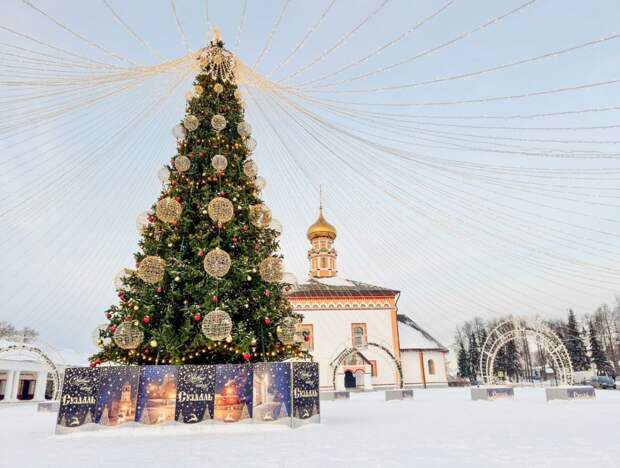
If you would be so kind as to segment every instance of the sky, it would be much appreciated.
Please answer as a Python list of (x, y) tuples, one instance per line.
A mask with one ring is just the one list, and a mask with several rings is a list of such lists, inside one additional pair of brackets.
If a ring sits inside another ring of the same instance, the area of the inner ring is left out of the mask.
[[(117, 270), (132, 265), (138, 239), (134, 218), (149, 208), (162, 189), (156, 171), (176, 153), (171, 128), (182, 118), (191, 74), (167, 96), (170, 76), (145, 80), (126, 92), (93, 102), (53, 119), (54, 111), (92, 91), (86, 87), (70, 97), (7, 104), (15, 94), (13, 82), (54, 67), (20, 63), (18, 46), (62, 56), (50, 48), (16, 35), (15, 31), (91, 59), (120, 65), (110, 54), (121, 55), (142, 66), (154, 66), (205, 46), (213, 24), (218, 24), (229, 49), (261, 74), (292, 87), (317, 80), (376, 51), (443, 6), (447, 9), (389, 48), (319, 83), (335, 83), (331, 88), (311, 88), (306, 96), (328, 100), (351, 114), (338, 115), (328, 107), (291, 97), (323, 122), (280, 108), (256, 89), (247, 99), (247, 120), (253, 125), (259, 173), (269, 182), (263, 197), (284, 227), (281, 247), (288, 268), (302, 281), (307, 275), (305, 230), (317, 218), (319, 184), (323, 187), (326, 218), (338, 229), (337, 243), (339, 276), (401, 290), (399, 309), (448, 345), (458, 324), (475, 316), (489, 318), (508, 314), (564, 316), (568, 307), (589, 314), (601, 303), (613, 301), (618, 278), (617, 153), (617, 110), (537, 117), (492, 119), (479, 116), (519, 116), (618, 106), (618, 85), (611, 84), (527, 97), (520, 95), (620, 79), (617, 55), (620, 40), (609, 40), (571, 52), (480, 75), (392, 90), (382, 88), (470, 73), (557, 51), (615, 34), (620, 16), (620, 4), (614, 0), (593, 2), (542, 0), (485, 27), (479, 26), (527, 2), (523, 1), (474, 1), (336, 0), (319, 26), (284, 66), (280, 66), (330, 5), (331, 1), (106, 1), (135, 34), (124, 29), (103, 2), (31, 0), (48, 18), (19, 0), (2, 0), (3, 15), (0, 19), (0, 99), (10, 107), (0, 128), (0, 255), (4, 267), (0, 272), (0, 319), (40, 330), (42, 339), (60, 348), (92, 349), (90, 334), (116, 296), (113, 281)], [(390, 128), (386, 113), (410, 115)], [(484, 172), (462, 167), (470, 162), (484, 166)], [(368, 78), (336, 83), (369, 72)], [(433, 53), (422, 53), (459, 37)], [(494, 96), (516, 96), (510, 99), (486, 100)], [(403, 61), (408, 62), (384, 71), (377, 71)]]

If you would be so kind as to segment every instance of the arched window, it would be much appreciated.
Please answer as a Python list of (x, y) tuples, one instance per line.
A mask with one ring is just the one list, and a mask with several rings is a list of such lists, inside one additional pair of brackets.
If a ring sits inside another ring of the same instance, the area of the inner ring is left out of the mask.
[(363, 347), (367, 345), (366, 324), (352, 324), (352, 341), (354, 347)]
[(327, 258), (325, 257), (321, 257), (320, 262), (321, 260), (321, 268), (327, 268)]
[(434, 375), (435, 373), (435, 364), (433, 360), (429, 358), (428, 363), (428, 371), (429, 375)]

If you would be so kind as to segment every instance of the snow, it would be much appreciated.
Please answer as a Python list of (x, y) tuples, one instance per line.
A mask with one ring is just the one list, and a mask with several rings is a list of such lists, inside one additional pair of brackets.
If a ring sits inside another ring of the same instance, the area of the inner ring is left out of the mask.
[[(60, 350), (55, 348), (50, 345), (36, 341), (31, 342), (26, 342), (25, 345), (39, 349), (44, 353), (58, 366), (87, 366), (89, 362), (88, 360), (89, 354), (77, 352), (71, 349), (64, 349)], [(3, 354), (0, 360), (15, 361), (38, 361), (38, 359), (33, 359), (33, 355), (27, 351), (15, 350), (8, 354)], [(0, 348), (7, 347), (13, 345), (20, 345), (23, 343), (14, 341), (0, 340)]]
[(349, 280), (336, 276), (333, 277), (317, 278), (313, 278), (313, 281), (330, 286), (347, 286), (351, 287), (356, 285)]
[(401, 350), (412, 349), (436, 349), (440, 346), (436, 342), (431, 340), (424, 336), (425, 335), (411, 326), (398, 321), (398, 332), (400, 348)]
[(175, 466), (304, 467), (337, 467), (360, 466), (387, 467), (552, 467), (619, 466), (620, 452), (617, 429), (620, 418), (620, 391), (597, 391), (596, 401), (545, 401), (544, 389), (516, 388), (515, 400), (470, 402), (468, 387), (443, 389), (415, 390), (414, 400), (384, 402), (384, 392), (353, 394), (350, 401), (322, 401), (322, 424), (306, 426), (295, 430), (280, 426), (243, 424), (210, 426), (179, 426), (122, 428), (59, 436), (53, 435), (55, 414), (37, 413), (35, 404), (0, 406), (0, 467), (147, 467), (154, 468)]

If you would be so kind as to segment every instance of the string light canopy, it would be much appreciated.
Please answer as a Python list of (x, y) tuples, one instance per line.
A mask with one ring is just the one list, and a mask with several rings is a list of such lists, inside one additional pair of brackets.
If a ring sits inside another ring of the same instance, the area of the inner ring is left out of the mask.
[[(570, 290), (576, 307), (592, 308), (591, 297), (610, 297), (619, 282), (617, 239), (620, 157), (617, 120), (620, 103), (613, 101), (620, 77), (602, 72), (592, 61), (613, 60), (619, 37), (603, 15), (578, 37), (567, 34), (540, 36), (529, 44), (514, 44), (514, 33), (545, 17), (536, 0), (468, 9), (469, 24), (459, 21), (464, 5), (448, 0), (394, 20), (391, 2), (379, 1), (353, 18), (343, 16), (336, 29), (328, 29), (341, 7), (333, 0), (311, 12), (297, 35), (283, 35), (287, 21), (296, 13), (294, 1), (269, 11), (273, 25), (257, 48), (244, 47), (252, 14), (258, 14), (251, 4), (235, 12), (240, 22), (230, 31), (227, 51), (218, 32), (212, 42), (192, 43), (187, 21), (205, 21), (201, 15), (188, 15), (177, 5), (171, 19), (180, 50), (177, 57), (166, 57), (153, 44), (153, 31), (129, 21), (106, 1), (100, 12), (122, 27), (109, 29), (143, 50), (144, 56), (108, 46), (118, 41), (94, 41), (84, 28), (67, 24), (62, 9), (53, 13), (26, 1), (23, 10), (67, 35), (62, 44), (43, 28), (35, 35), (13, 25), (1, 25), (0, 101), (4, 106), (0, 137), (9, 143), (2, 162), (3, 174), (15, 189), (0, 209), (0, 217), (13, 225), (54, 215), (48, 226), (64, 226), (51, 236), (37, 228), (23, 236), (10, 229), (0, 235), (16, 265), (43, 240), (50, 245), (50, 263), (59, 266), (68, 246), (79, 249), (67, 236), (81, 225), (67, 213), (55, 214), (58, 207), (84, 208), (102, 215), (96, 226), (121, 232), (124, 216), (106, 216), (101, 200), (116, 197), (109, 204), (120, 207), (149, 191), (147, 172), (169, 160), (170, 127), (179, 146), (192, 137), (195, 120), (181, 121), (170, 103), (184, 102), (184, 94), (199, 95), (204, 92), (191, 79), (199, 72), (239, 86), (234, 95), (247, 101), (246, 117), (256, 128), (215, 118), (219, 113), (194, 116), (222, 132), (237, 132), (254, 159), (238, 159), (237, 148), (221, 148), (215, 170), (240, 171), (254, 179), (258, 160), (270, 184), (270, 206), (287, 227), (287, 236), (304, 231), (303, 213), (319, 182), (331, 187), (332, 219), (345, 232), (359, 262), (351, 265), (403, 284), (419, 283), (423, 292), (411, 299), (405, 290), (401, 302), (438, 313), (431, 318), (451, 334), (454, 322), (477, 313), (488, 317), (505, 312), (506, 307), (537, 308), (537, 312), (557, 314), (561, 291)], [(79, 274), (105, 270), (93, 266), (110, 261), (108, 272), (117, 269), (123, 254), (111, 238), (95, 253), (80, 250), (85, 261)], [(36, 298), (18, 295), (6, 307), (25, 311), (31, 320), (45, 320)], [(183, 207), (173, 197), (155, 208), (155, 217), (173, 226)], [(59, 299), (55, 310), (72, 309), (65, 301), (91, 301), (85, 292)], [(556, 71), (573, 67), (593, 71), (587, 78)], [(170, 169), (180, 171), (176, 163), (158, 173), (163, 184), (170, 185)], [(147, 216), (140, 216), (138, 230), (144, 234), (151, 222)], [(296, 268), (303, 271), (303, 254), (286, 252), (287, 259), (299, 258)], [(510, 54), (483, 45), (505, 41)], [(225, 211), (250, 209), (228, 200)], [(131, 205), (130, 222), (145, 206)], [(365, 231), (373, 231), (373, 249), (358, 248), (370, 244)], [(45, 141), (44, 157), (34, 157), (41, 141)], [(114, 180), (114, 187), (96, 180)], [(579, 16), (579, 8), (565, 14)], [(256, 227), (268, 228), (270, 220)]]

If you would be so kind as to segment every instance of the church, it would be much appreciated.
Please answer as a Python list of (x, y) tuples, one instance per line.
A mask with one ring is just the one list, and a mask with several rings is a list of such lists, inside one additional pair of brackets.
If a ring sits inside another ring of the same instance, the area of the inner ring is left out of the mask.
[(307, 237), (311, 245), (308, 252), (309, 278), (307, 282), (299, 284), (288, 296), (294, 310), (303, 315), (302, 330), (307, 337), (302, 346), (308, 351), (319, 364), (321, 390), (373, 390), (403, 387), (423, 387), (448, 386), (446, 356), (449, 350), (436, 340), (407, 315), (399, 313), (398, 302), (400, 291), (340, 277), (337, 270), (337, 253), (333, 245), (338, 234), (335, 227), (325, 220), (321, 204), (317, 221), (308, 228)]

